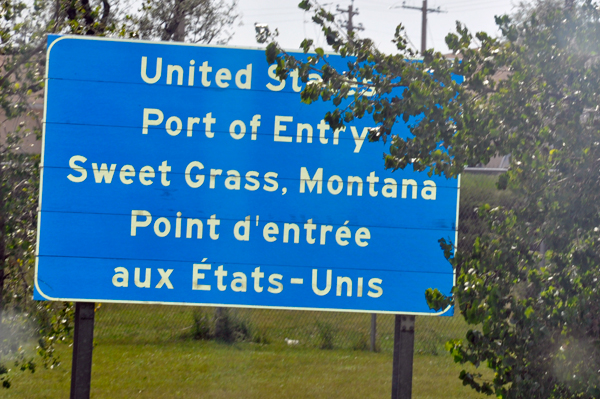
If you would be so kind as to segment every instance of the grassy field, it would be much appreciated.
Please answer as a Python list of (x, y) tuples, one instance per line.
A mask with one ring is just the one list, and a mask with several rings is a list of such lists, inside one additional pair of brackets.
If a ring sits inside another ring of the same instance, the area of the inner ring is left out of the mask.
[[(212, 342), (182, 342), (173, 344), (150, 345), (99, 344), (95, 347), (92, 382), (92, 398), (99, 398), (284, 398), (383, 398), (390, 396), (392, 359), (390, 355), (356, 351), (294, 348), (281, 348), (248, 344), (219, 344)], [(416, 355), (414, 367), (413, 398), (479, 398), (457, 380), (458, 370), (447, 356)], [(14, 380), (14, 387), (2, 393), (4, 398), (68, 398), (70, 379), (70, 349), (62, 346), (60, 353), (66, 361), (57, 370), (40, 370), (33, 375), (21, 375)]]
[[(263, 310), (246, 310), (232, 311), (232, 315), (241, 320), (268, 343), (238, 342), (232, 344), (191, 339), (196, 308), (128, 305), (104, 305), (97, 311), (92, 383), (92, 398), (103, 398), (379, 398), (389, 397), (391, 391), (393, 316), (378, 316), (378, 341), (380, 352), (351, 349), (363, 341), (369, 332), (370, 315), (334, 313)], [(466, 328), (459, 318), (435, 318), (417, 317), (413, 388), (413, 398), (481, 398), (457, 379), (460, 369), (443, 350), (443, 342), (450, 337), (460, 338)], [(14, 373), (13, 388), (2, 392), (2, 398), (65, 398), (69, 395), (71, 348), (67, 344), (57, 348), (63, 364), (55, 370), (38, 369), (35, 374)], [(333, 349), (320, 349), (324, 337), (330, 337)], [(284, 338), (298, 340), (298, 345), (288, 346)], [(203, 309), (204, 314), (211, 317), (213, 309)]]

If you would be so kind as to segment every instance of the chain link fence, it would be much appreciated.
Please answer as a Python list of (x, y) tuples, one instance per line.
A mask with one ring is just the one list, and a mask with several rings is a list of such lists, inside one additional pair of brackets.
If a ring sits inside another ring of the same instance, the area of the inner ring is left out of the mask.
[[(192, 307), (132, 304), (101, 304), (96, 314), (95, 339), (98, 343), (111, 343), (144, 345), (191, 339), (205, 340), (212, 339), (228, 342), (252, 342), (260, 344), (274, 344), (325, 349), (373, 350), (371, 343), (375, 336), (375, 352), (393, 353), (394, 327), (394, 316), (357, 313), (233, 308)], [(415, 331), (415, 353), (437, 355), (445, 353), (444, 345), (447, 340), (463, 337), (468, 328), (460, 316), (450, 317), (417, 316)], [(376, 318), (375, 329), (372, 322), (372, 317)], [(218, 330), (219, 324), (223, 326), (219, 334)]]
[[(214, 388), (196, 397), (287, 398), (370, 398), (389, 397), (391, 390), (392, 364), (394, 339), (394, 315), (376, 315), (375, 331), (371, 314), (331, 312), (256, 309), (120, 304), (102, 304), (96, 313), (95, 342), (97, 346), (94, 362), (99, 361), (98, 351), (107, 346), (117, 347), (125, 360), (127, 353), (137, 352), (137, 358), (129, 358), (125, 362), (135, 368), (127, 372), (127, 378), (143, 378), (147, 371), (140, 358), (153, 358), (160, 348), (182, 346), (190, 348), (185, 357), (200, 352), (204, 356), (225, 356), (228, 360), (213, 371), (219, 380), (231, 381), (232, 385), (238, 384), (240, 379), (235, 373), (250, 377), (258, 374), (271, 384), (250, 383), (248, 392), (230, 391), (224, 387), (226, 394), (217, 395)], [(469, 388), (464, 387), (458, 378), (461, 368), (455, 364), (444, 346), (447, 340), (463, 338), (469, 328), (459, 314), (452, 317), (416, 316), (414, 357), (413, 398), (476, 398)], [(178, 367), (179, 359), (170, 358), (159, 363), (166, 372)], [(218, 320), (226, 319), (226, 333), (221, 333), (221, 342), (215, 339)], [(324, 356), (332, 367), (317, 377), (309, 369), (323, 369)], [(277, 365), (288, 362), (310, 363), (283, 370)], [(174, 390), (182, 383), (175, 378), (169, 381)], [(375, 334), (375, 352), (371, 352), (371, 334)], [(248, 355), (262, 365), (254, 367), (254, 362), (247, 363)], [(271, 364), (266, 367), (262, 362), (270, 354)], [(247, 365), (242, 372), (234, 365), (238, 363)], [(272, 386), (272, 381), (282, 381), (281, 388)], [(196, 340), (205, 340), (216, 344), (199, 344)], [(449, 385), (457, 392), (453, 394), (448, 393)], [(297, 389), (283, 388), (288, 383)], [(146, 355), (138, 353), (141, 347)], [(126, 378), (115, 374), (116, 379)], [(306, 356), (297, 356), (302, 351)], [(91, 384), (94, 390), (94, 376)]]

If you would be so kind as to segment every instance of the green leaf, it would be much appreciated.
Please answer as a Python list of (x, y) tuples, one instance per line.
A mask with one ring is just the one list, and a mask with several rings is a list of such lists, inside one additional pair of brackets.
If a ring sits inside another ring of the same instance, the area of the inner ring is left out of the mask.
[(526, 318), (532, 318), (530, 317), (534, 314), (534, 310), (530, 305), (525, 311), (524, 313)]
[(298, 5), (298, 7), (306, 11), (308, 11), (311, 9), (311, 5), (309, 0), (302, 0)]
[(276, 62), (277, 57), (280, 53), (279, 49), (275, 43), (271, 43), (267, 46), (266, 51), (267, 64), (272, 64)]

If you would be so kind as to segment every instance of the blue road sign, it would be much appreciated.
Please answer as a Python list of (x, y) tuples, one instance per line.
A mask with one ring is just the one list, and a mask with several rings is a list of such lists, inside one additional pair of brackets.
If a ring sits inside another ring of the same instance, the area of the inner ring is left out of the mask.
[[(434, 314), (425, 303), (425, 289), (434, 287), (449, 295), (455, 278), (437, 242), (441, 238), (455, 239), (457, 225), (458, 181), (410, 171), (391, 172), (383, 168), (384, 145), (365, 140), (373, 120), (355, 120), (342, 131), (333, 131), (322, 118), (332, 104), (301, 104), (299, 93), (303, 84), (294, 73), (284, 82), (277, 80), (262, 50), (63, 36), (50, 38), (48, 45), (38, 249), (34, 298), (48, 300), (161, 303), (395, 313)], [(343, 67), (341, 56), (329, 55), (330, 63)], [(409, 134), (407, 127), (398, 125), (399, 134)]]

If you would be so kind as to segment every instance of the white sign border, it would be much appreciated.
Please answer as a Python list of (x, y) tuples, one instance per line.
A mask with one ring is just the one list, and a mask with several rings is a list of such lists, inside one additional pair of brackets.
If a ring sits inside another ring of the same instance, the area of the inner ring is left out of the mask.
[[(35, 290), (44, 298), (51, 301), (107, 303), (123, 303), (157, 305), (190, 306), (220, 307), (237, 308), (262, 309), (293, 310), (334, 312), (357, 313), (398, 314), (421, 316), (441, 316), (452, 309), (452, 304), (442, 311), (434, 313), (385, 311), (379, 310), (320, 308), (279, 306), (239, 305), (210, 303), (145, 301), (66, 298), (54, 298), (43, 293), (38, 284), (38, 272), (39, 250), (43, 185), (46, 123), (46, 118), (49, 82), (48, 77), (50, 66), (50, 52), (54, 45), (60, 41), (65, 39), (107, 41), (126, 43), (142, 43), (158, 45), (169, 45), (214, 48), (224, 48), (244, 50), (256, 50), (265, 51), (265, 48), (259, 47), (220, 46), (184, 43), (162, 42), (143, 40), (122, 39), (91, 37), (86, 37), (75, 35), (62, 35), (53, 41), (47, 49), (45, 79), (44, 103), (42, 125), (42, 136), (40, 170), (40, 184), (37, 227), (36, 255), (34, 280)], [(459, 174), (457, 188), (457, 204), (455, 229), (455, 246), (458, 242), (458, 229), (460, 196), (461, 176)], [(456, 286), (456, 272), (453, 267), (453, 286)], [(286, 52), (304, 54), (301, 50), (285, 50)], [(339, 54), (329, 52), (326, 54), (337, 55)]]

